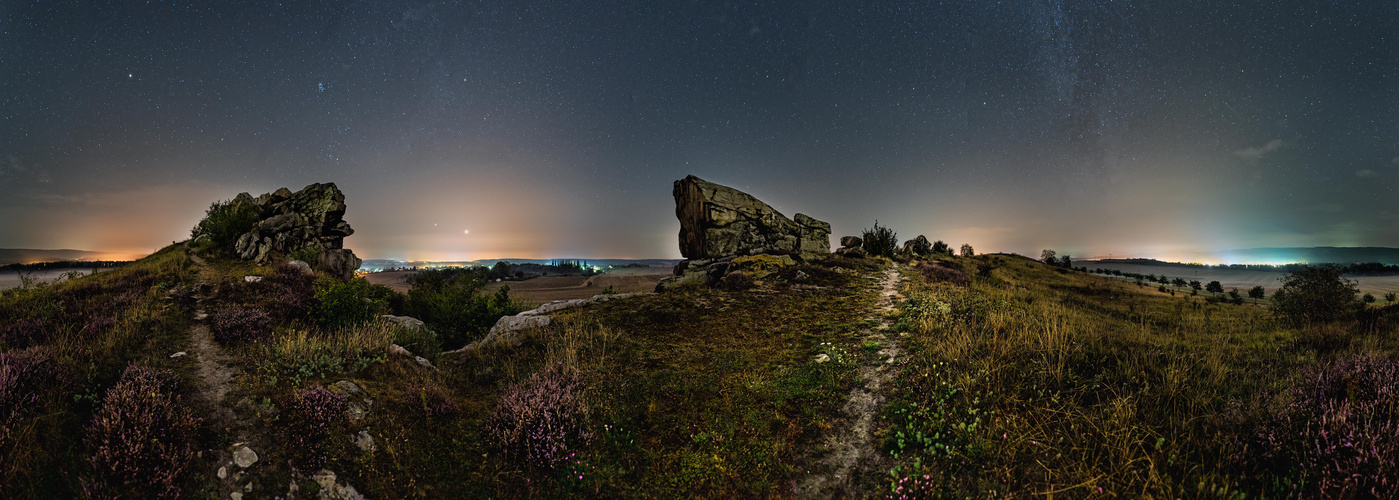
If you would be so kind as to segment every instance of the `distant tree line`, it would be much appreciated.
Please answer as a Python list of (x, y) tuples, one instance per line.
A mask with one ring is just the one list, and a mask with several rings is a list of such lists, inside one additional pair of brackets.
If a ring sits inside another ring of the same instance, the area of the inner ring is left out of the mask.
[(61, 269), (82, 268), (114, 268), (123, 266), (131, 263), (134, 261), (79, 261), (70, 260), (66, 261), (45, 262), (24, 264), (16, 263), (0, 266), (0, 271), (28, 271)]
[(1288, 273), (1296, 273), (1307, 267), (1332, 266), (1338, 269), (1344, 274), (1364, 276), (1391, 275), (1399, 275), (1399, 265), (1389, 265), (1378, 262), (1352, 263), (1311, 263), (1267, 264), (1222, 264), (1174, 263), (1161, 261), (1154, 259), (1105, 259), (1098, 262), (1105, 263), (1187, 267), (1205, 269), (1219, 269), (1261, 271)]

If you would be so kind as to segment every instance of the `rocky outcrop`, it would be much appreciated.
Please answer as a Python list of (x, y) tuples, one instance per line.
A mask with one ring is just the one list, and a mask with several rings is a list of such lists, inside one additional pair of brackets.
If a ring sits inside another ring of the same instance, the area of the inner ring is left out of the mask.
[(501, 317), (485, 336), (480, 340), (469, 344), (457, 350), (444, 352), (443, 354), (459, 354), (498, 344), (516, 348), (524, 341), (520, 334), (526, 330), (548, 326), (551, 322), (551, 317), (546, 314), (568, 309), (644, 295), (640, 293), (627, 293), (625, 294), (599, 294), (586, 299), (578, 299), (555, 301), (544, 304), (534, 309), (522, 312), (516, 315)]
[(742, 191), (703, 180), (691, 175), (674, 183), (673, 192), (676, 203), (676, 214), (681, 224), (679, 240), (682, 255), (688, 259), (713, 259), (734, 256), (765, 254), (789, 254), (818, 256), (830, 253), (829, 243), (830, 225), (803, 214), (796, 214), (795, 219), (789, 219), (769, 205)]
[(252, 230), (238, 237), (234, 250), (243, 259), (265, 264), (294, 256), (308, 258), (312, 267), (336, 276), (350, 278), (362, 262), (351, 250), (343, 248), (343, 239), (353, 234), (353, 229), (342, 219), (346, 209), (344, 194), (332, 183), (310, 185), (294, 193), (285, 187), (256, 197), (241, 192), (231, 203), (254, 207), (260, 215)]
[(920, 235), (915, 238), (907, 241), (903, 244), (901, 251), (903, 255), (915, 257), (924, 257), (932, 254), (933, 246), (925, 236)]
[(833, 253), (849, 257), (864, 257), (866, 254), (862, 247), (863, 241), (860, 237), (852, 236), (844, 236), (840, 239), (841, 247)]

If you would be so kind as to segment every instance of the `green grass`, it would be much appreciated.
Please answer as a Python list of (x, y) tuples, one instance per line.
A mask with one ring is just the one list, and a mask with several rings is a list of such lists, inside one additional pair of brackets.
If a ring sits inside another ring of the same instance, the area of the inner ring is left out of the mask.
[(898, 463), (890, 478), (891, 490), (903, 486), (921, 496), (970, 497), (1012, 492), (1080, 496), (1098, 493), (1129, 497), (1183, 497), (1263, 488), (1255, 476), (1271, 472), (1237, 469), (1237, 457), (1248, 453), (1234, 439), (1248, 428), (1250, 416), (1240, 408), (1267, 407), (1291, 382), (1293, 373), (1324, 358), (1362, 350), (1394, 352), (1393, 326), (1365, 331), (1355, 322), (1297, 331), (1278, 324), (1266, 307), (1208, 303), (1201, 297), (1171, 296), (1112, 279), (1054, 269), (1021, 257), (978, 256), (959, 265), (995, 268), (989, 277), (975, 279), (968, 288), (935, 282), (909, 272), (902, 323), (909, 325), (908, 357), (896, 400), (885, 409), (885, 449)]
[[(1263, 469), (1248, 460), (1247, 438), (1279, 407), (1299, 370), (1358, 352), (1394, 353), (1396, 308), (1368, 308), (1359, 320), (1295, 330), (1278, 323), (1266, 305), (1219, 303), (1048, 266), (1016, 256), (986, 255), (969, 258), (939, 257), (939, 271), (904, 264), (904, 299), (889, 317), (874, 315), (885, 259), (842, 259), (785, 269), (758, 288), (739, 291), (692, 287), (560, 312), (550, 326), (526, 333), (520, 347), (491, 346), (465, 354), (442, 354), (444, 340), (391, 327), (366, 316), (344, 322), (284, 316), (265, 338), (225, 347), (242, 374), (227, 402), (248, 401), (237, 409), (265, 437), (286, 436), (290, 398), (298, 391), (347, 379), (361, 385), (375, 401), (363, 421), (336, 421), (330, 434), (328, 467), (367, 496), (441, 498), (530, 497), (784, 497), (817, 460), (820, 440), (845, 426), (840, 407), (859, 383), (858, 366), (875, 362), (896, 338), (905, 352), (874, 432), (890, 468), (856, 483), (888, 486), (865, 495), (956, 498), (1036, 495), (1150, 497), (1287, 496), (1280, 488), (1296, 471)], [(0, 319), (47, 322), (42, 340), (70, 376), (47, 381), (35, 410), (19, 416), (0, 439), (0, 482), (6, 496), (76, 496), (79, 478), (91, 477), (82, 433), (105, 391), (129, 363), (173, 370), (184, 392), (199, 388), (193, 361), (167, 358), (189, 347), (188, 300), (167, 298), (167, 290), (209, 284), (205, 308), (231, 304), (275, 308), (279, 299), (257, 296), (270, 287), (243, 282), (243, 275), (270, 275), (275, 269), (213, 258), (197, 272), (178, 246), (123, 268), (50, 286), (0, 293)], [(527, 463), (488, 440), (491, 418), (504, 393), (547, 367), (577, 370), (589, 409), (580, 439), (569, 442), (567, 459), (552, 467)], [(294, 450), (264, 447), (259, 484), (284, 485), (292, 478), (285, 465)], [(185, 491), (196, 496), (217, 493), (212, 462), (194, 467)], [(232, 444), (232, 431), (206, 427), (198, 445), (213, 451)], [(396, 342), (437, 364), (433, 371), (386, 352)], [(364, 453), (348, 437), (362, 430), (372, 434), (378, 449)], [(886, 319), (894, 332), (878, 343), (865, 337)], [(338, 305), (359, 301), (359, 283), (348, 285)], [(375, 295), (376, 313), (405, 298)], [(0, 341), (4, 352), (20, 352), (20, 341)], [(939, 280), (969, 277), (967, 287)]]

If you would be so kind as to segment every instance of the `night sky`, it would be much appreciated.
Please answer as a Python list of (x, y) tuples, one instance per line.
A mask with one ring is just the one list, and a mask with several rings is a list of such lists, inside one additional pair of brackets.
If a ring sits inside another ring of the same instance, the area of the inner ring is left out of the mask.
[(1399, 246), (1399, 9), (1393, 1), (1129, 2), (1125, 1), (769, 2), (284, 2), (77, 2), (0, 0), (0, 248), (62, 248), (145, 253), (186, 237), (212, 200), (333, 181), (346, 193), (354, 234), (345, 244), (363, 258), (427, 259), (542, 258), (679, 258), (671, 182), (690, 174), (747, 191), (791, 217), (799, 211), (833, 224), (833, 237), (858, 233), (877, 219), (907, 239), (919, 234), (988, 251), (1178, 258), (1191, 252), (1271, 246)]

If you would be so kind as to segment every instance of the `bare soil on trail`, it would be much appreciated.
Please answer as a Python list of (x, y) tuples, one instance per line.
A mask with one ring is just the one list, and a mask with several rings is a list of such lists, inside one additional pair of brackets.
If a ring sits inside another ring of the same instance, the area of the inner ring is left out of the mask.
[(878, 326), (866, 333), (865, 342), (876, 342), (880, 347), (875, 357), (865, 357), (858, 369), (859, 377), (863, 384), (852, 390), (842, 410), (843, 418), (832, 427), (819, 446), (824, 454), (820, 462), (808, 468), (809, 475), (802, 480), (795, 494), (802, 498), (851, 498), (864, 496), (879, 485), (864, 483), (889, 467), (888, 458), (881, 455), (873, 433), (876, 418), (887, 400), (891, 388), (889, 382), (896, 376), (904, 354), (898, 334), (892, 331), (893, 321), (892, 314), (900, 297), (901, 273), (895, 265), (885, 270), (880, 282), (881, 289), (878, 304), (869, 318), (879, 322)]

